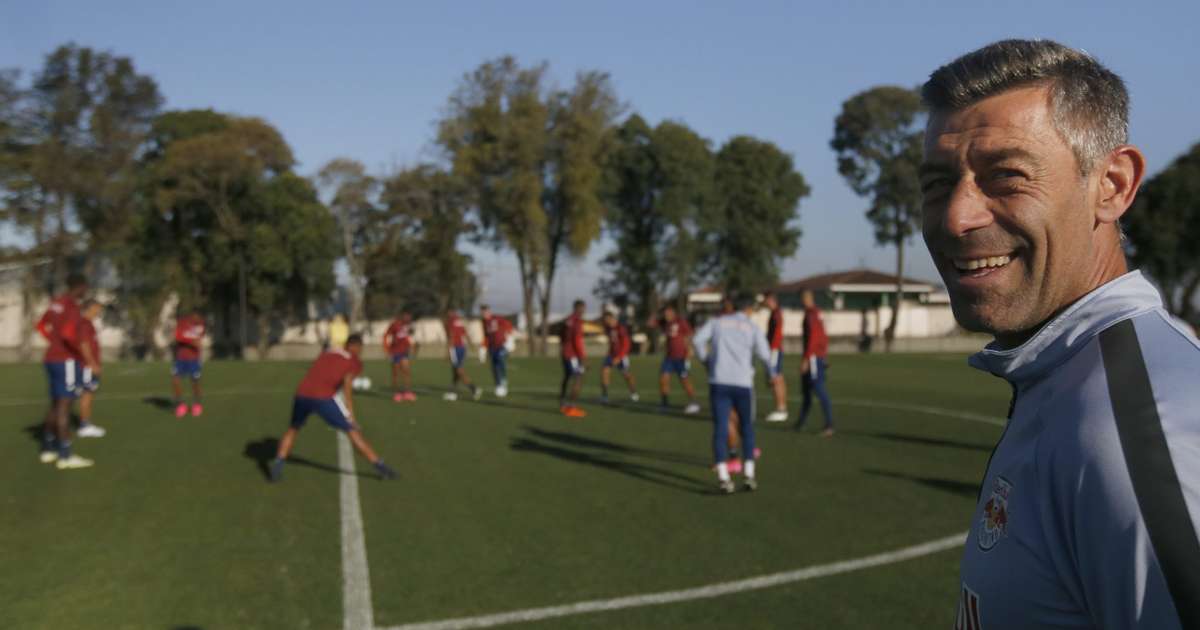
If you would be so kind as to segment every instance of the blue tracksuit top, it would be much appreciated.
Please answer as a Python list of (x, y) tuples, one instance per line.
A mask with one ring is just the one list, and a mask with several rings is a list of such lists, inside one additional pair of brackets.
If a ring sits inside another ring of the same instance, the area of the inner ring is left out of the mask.
[(1138, 272), (1131, 272), (1102, 286), (1075, 302), (1019, 347), (1005, 350), (992, 344), (969, 360), (971, 365), (1008, 380), (1015, 392), (1009, 422), (988, 464), (961, 562), (961, 587), (956, 630), (1034, 630), (1056, 628), (1175, 630), (1200, 628), (1200, 549), (1196, 527), (1200, 522), (1200, 343), (1169, 316), (1156, 289)]

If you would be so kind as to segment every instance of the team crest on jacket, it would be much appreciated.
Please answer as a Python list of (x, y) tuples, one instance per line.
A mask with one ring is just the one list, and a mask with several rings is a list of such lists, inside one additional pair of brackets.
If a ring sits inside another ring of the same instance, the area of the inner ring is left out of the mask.
[(978, 544), (983, 551), (990, 551), (1002, 538), (1007, 536), (1009, 517), (1009, 498), (1013, 488), (1012, 484), (1002, 477), (997, 477), (994, 482), (991, 494), (985, 504), (982, 512), (978, 534)]

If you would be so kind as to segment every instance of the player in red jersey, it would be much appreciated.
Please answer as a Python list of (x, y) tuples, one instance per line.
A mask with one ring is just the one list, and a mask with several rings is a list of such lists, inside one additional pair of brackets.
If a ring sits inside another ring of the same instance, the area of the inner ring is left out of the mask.
[(764, 294), (764, 304), (770, 311), (767, 329), (767, 339), (771, 354), (771, 362), (776, 375), (772, 378), (769, 370), (767, 373), (768, 383), (774, 393), (775, 410), (765, 417), (768, 422), (785, 422), (788, 416), (787, 405), (787, 388), (782, 372), (783, 348), (783, 321), (782, 310), (774, 293), (769, 291)]
[(672, 374), (677, 376), (689, 400), (683, 411), (688, 415), (699, 413), (701, 407), (697, 401), (694, 389), (689, 377), (691, 349), (690, 341), (693, 331), (687, 321), (679, 315), (673, 306), (665, 306), (662, 311), (661, 321), (651, 320), (650, 326), (661, 330), (666, 337), (666, 347), (664, 359), (661, 366), (659, 382), (661, 398), (660, 409), (665, 410), (669, 408), (669, 400), (670, 378)]
[(334, 428), (345, 432), (353, 445), (375, 468), (382, 479), (394, 479), (397, 473), (385, 464), (362, 435), (360, 427), (355, 420), (352, 383), (354, 378), (362, 372), (361, 353), (364, 344), (361, 335), (353, 334), (348, 337), (344, 348), (332, 349), (322, 353), (312, 365), (301, 382), (294, 397), (292, 415), (289, 427), (279, 442), (276, 458), (269, 464), (269, 480), (275, 483), (282, 478), (283, 466), (291, 451), (298, 432), (304, 425), (309, 415), (316, 413), (328, 424)]
[(564, 374), (560, 389), (560, 411), (566, 416), (574, 418), (586, 417), (586, 412), (576, 404), (582, 384), (582, 377), (585, 371), (584, 364), (586, 357), (583, 328), (584, 324), (583, 316), (587, 304), (582, 300), (576, 300), (573, 305), (573, 313), (564, 321), (561, 336), (561, 355)]
[(172, 380), (176, 418), (183, 418), (188, 412), (188, 406), (183, 399), (181, 379), (186, 376), (192, 380), (192, 394), (191, 415), (196, 418), (202, 414), (201, 392), (202, 346), (206, 330), (206, 324), (198, 309), (193, 308), (177, 319), (174, 337), (175, 344)]
[(801, 295), (805, 309), (804, 332), (804, 351), (801, 369), (803, 401), (800, 417), (794, 428), (798, 430), (803, 428), (811, 408), (813, 394), (819, 398), (825, 421), (822, 437), (832, 437), (834, 433), (831, 403), (826, 387), (828, 340), (824, 327), (820, 309), (816, 307), (813, 292), (807, 290)]
[(480, 308), (481, 321), (483, 332), (484, 346), (481, 350), (486, 350), (486, 358), (490, 359), (496, 395), (502, 398), (507, 395), (507, 361), (513, 325), (506, 318), (493, 314), (489, 306), (485, 305)]
[[(411, 388), (411, 365), (410, 354), (412, 350), (413, 333), (412, 316), (406, 311), (401, 311), (385, 332), (382, 341), (385, 354), (391, 357), (391, 381), (394, 394), (392, 399), (396, 402), (415, 401), (416, 397)], [(400, 388), (397, 382), (402, 379), (404, 385)]]
[(55, 463), (59, 470), (91, 467), (95, 462), (72, 453), (69, 414), (72, 401), (78, 396), (83, 367), (91, 369), (93, 374), (99, 375), (101, 370), (88, 345), (80, 342), (80, 328), (81, 316), (78, 301), (87, 293), (88, 285), (83, 275), (71, 274), (67, 280), (67, 291), (54, 299), (37, 324), (37, 329), (48, 341), (44, 364), (49, 383), (50, 405), (45, 418), (40, 462)]
[(629, 389), (631, 400), (635, 402), (639, 400), (633, 375), (630, 371), (630, 363), (631, 339), (628, 328), (624, 324), (620, 323), (614, 313), (606, 312), (603, 317), (605, 333), (609, 341), (608, 353), (604, 361), (601, 373), (602, 402), (606, 404), (610, 402), (608, 392), (612, 367), (620, 370)]
[[(85, 365), (82, 371), (80, 382), (79, 412), (80, 424), (76, 434), (80, 437), (102, 437), (107, 433), (103, 428), (92, 423), (93, 400), (100, 383), (100, 376)], [(99, 302), (93, 299), (88, 299), (83, 303), (79, 331), (80, 343), (89, 348), (96, 365), (101, 365), (101, 354), (97, 332), (93, 321), (100, 316), (103, 308)]]
[(464, 368), (469, 340), (467, 330), (461, 316), (458, 311), (451, 309), (447, 314), (444, 324), (447, 339), (452, 378), (452, 389), (444, 395), (444, 399), (452, 401), (457, 400), (457, 390), (460, 384), (466, 386), (473, 398), (477, 401), (482, 395), (482, 390), (472, 383)]

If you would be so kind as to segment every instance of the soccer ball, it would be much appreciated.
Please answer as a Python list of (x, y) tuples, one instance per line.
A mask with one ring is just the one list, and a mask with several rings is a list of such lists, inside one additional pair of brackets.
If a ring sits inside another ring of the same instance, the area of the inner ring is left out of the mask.
[(495, 395), (500, 398), (503, 398), (507, 396), (508, 390), (506, 385), (498, 385), (495, 389)]
[(370, 390), (372, 386), (371, 378), (364, 376), (353, 378), (352, 385), (353, 389), (361, 391)]

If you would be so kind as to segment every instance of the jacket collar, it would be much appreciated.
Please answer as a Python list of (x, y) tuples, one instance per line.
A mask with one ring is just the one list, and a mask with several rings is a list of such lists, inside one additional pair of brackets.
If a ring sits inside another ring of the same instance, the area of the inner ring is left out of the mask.
[(1163, 306), (1162, 299), (1157, 289), (1138, 271), (1133, 271), (1102, 285), (1077, 301), (1045, 325), (1031, 338), (1016, 348), (1004, 349), (994, 341), (969, 359), (969, 365), (993, 374), (1019, 386), (1039, 380), (1050, 370), (1064, 362), (1103, 331), (1115, 324)]

